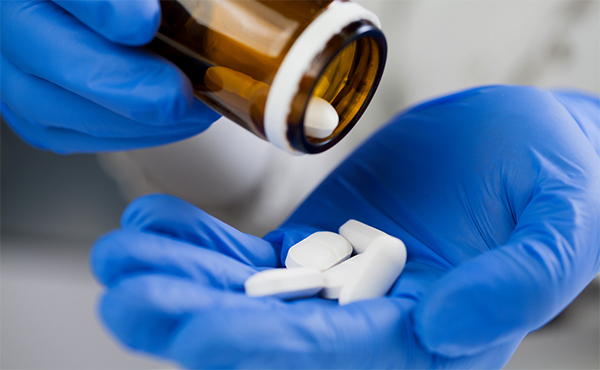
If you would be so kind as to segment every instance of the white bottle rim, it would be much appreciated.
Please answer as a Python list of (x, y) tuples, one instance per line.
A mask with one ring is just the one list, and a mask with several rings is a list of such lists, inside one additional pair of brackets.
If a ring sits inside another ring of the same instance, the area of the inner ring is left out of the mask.
[(299, 91), (301, 79), (308, 71), (313, 61), (324, 49), (328, 41), (338, 34), (351, 23), (362, 20), (369, 21), (381, 29), (381, 23), (378, 17), (372, 12), (355, 3), (334, 1), (306, 28), (296, 40), (286, 55), (276, 74), (270, 89), (266, 103), (264, 119), (264, 127), (266, 136), (269, 142), (281, 149), (291, 154), (299, 155), (303, 153), (292, 147), (287, 136), (288, 127), (287, 120), (290, 113), (293, 100)]

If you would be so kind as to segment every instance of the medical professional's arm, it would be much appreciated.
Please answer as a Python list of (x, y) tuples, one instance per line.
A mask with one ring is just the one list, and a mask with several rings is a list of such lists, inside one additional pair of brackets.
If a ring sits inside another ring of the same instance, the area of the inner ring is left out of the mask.
[(168, 61), (139, 46), (151, 41), (160, 23), (160, 8), (158, 0), (37, 1), (0, 1), (1, 28), (1, 107), (2, 115), (15, 132), (31, 145), (61, 153), (121, 150), (153, 146), (180, 140), (203, 131), (218, 118), (217, 114), (193, 98), (190, 82), (184, 74)]
[[(104, 322), (120, 341), (130, 347), (176, 361), (189, 368), (251, 367), (258, 368), (501, 368), (527, 333), (540, 327), (562, 311), (600, 271), (600, 103), (597, 98), (575, 93), (553, 93), (525, 87), (484, 87), (428, 102), (405, 112), (367, 142), (326, 179), (281, 228), (262, 239), (240, 233), (179, 199), (159, 195), (144, 197), (131, 204), (122, 217), (122, 228), (97, 241), (90, 258), (95, 275), (108, 288), (99, 308)], [(271, 298), (247, 298), (243, 292), (243, 280), (262, 268), (281, 266), (289, 247), (317, 229), (334, 231), (350, 217), (365, 222), (405, 241), (409, 258), (404, 271), (387, 297), (340, 306), (335, 302), (316, 298), (286, 302)]]

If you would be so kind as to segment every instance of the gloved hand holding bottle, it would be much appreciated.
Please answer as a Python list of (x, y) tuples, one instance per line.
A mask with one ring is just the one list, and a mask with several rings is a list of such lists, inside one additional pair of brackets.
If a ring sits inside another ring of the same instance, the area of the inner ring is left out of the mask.
[[(564, 309), (600, 271), (600, 101), (594, 97), (568, 92), (547, 92), (533, 88), (495, 86), (474, 89), (419, 105), (399, 115), (334, 171), (281, 227), (261, 239), (233, 229), (183, 201), (164, 195), (145, 196), (132, 203), (122, 216), (122, 228), (98, 240), (91, 254), (92, 269), (107, 291), (100, 304), (100, 313), (109, 330), (126, 346), (195, 368), (251, 367), (260, 368), (502, 368), (525, 335), (542, 326)], [(281, 266), (289, 248), (309, 234), (321, 230), (334, 231), (349, 219), (359, 220), (403, 240), (408, 250), (408, 264), (387, 297), (338, 306), (337, 302), (316, 298), (292, 301), (247, 297), (243, 290), (244, 280), (259, 270)]]
[(219, 115), (194, 98), (191, 85), (187, 77), (169, 61), (143, 48), (138, 47), (151, 41), (160, 23), (160, 8), (158, 0), (133, 1), (104, 0), (100, 1), (2, 1), (0, 7), (2, 31), (1, 55), (2, 75), (2, 115), (15, 132), (31, 145), (61, 153), (90, 152), (133, 149), (168, 143), (192, 136), (206, 129)]

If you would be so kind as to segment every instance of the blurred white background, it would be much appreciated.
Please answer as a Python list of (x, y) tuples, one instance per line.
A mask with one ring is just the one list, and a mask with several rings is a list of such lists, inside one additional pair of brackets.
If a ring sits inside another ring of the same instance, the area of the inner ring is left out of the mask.
[[(600, 0), (528, 0), (520, 1), (472, 0), (468, 1), (448, 0), (363, 0), (358, 2), (380, 15), (389, 44), (389, 60), (381, 86), (368, 111), (347, 139), (325, 154), (309, 157), (289, 157), (228, 122), (219, 122), (202, 135), (180, 143), (160, 148), (100, 156), (77, 155), (65, 157), (37, 151), (23, 144), (2, 124), (2, 161), (0, 287), (0, 367), (4, 369), (83, 369), (166, 368), (170, 364), (128, 352), (113, 341), (96, 319), (95, 303), (101, 289), (89, 274), (87, 256), (90, 246), (98, 235), (118, 226), (120, 213), (131, 198), (153, 191), (170, 192), (196, 203), (214, 215), (246, 231), (259, 235), (276, 226), (336, 164), (371, 133), (399, 111), (419, 101), (476, 85), (507, 83), (574, 88), (600, 94)], [(597, 278), (566, 311), (545, 327), (526, 338), (507, 367), (512, 369), (600, 369), (600, 341), (599, 284)], [(223, 188), (222, 183), (201, 181), (207, 174), (235, 185)]]

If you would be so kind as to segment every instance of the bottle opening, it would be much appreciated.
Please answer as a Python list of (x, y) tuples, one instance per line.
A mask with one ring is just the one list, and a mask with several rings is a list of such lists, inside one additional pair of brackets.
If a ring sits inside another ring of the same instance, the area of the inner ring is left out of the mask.
[[(383, 73), (387, 50), (385, 39), (381, 31), (367, 20), (350, 24), (341, 34), (330, 41), (323, 54), (313, 64), (313, 68), (305, 75), (292, 105), (292, 111), (289, 118), (290, 125), (301, 124), (302, 130), (288, 130), (289, 141), (295, 144), (300, 151), (311, 153), (321, 152), (333, 146), (348, 133), (361, 116), (372, 98)], [(327, 50), (332, 50), (335, 52), (328, 55)], [(332, 117), (332, 110), (338, 117)], [(293, 134), (300, 131), (300, 135)], [(342, 47), (339, 43), (345, 43)]]
[(376, 81), (379, 68), (379, 55), (376, 42), (371, 38), (367, 37), (354, 41), (343, 49), (327, 67), (319, 79), (312, 95), (329, 102), (338, 114), (339, 121), (334, 131), (327, 138), (319, 138), (306, 135), (308, 140), (313, 143), (322, 143), (337, 135), (347, 127), (359, 113), (360, 109), (364, 106)]

